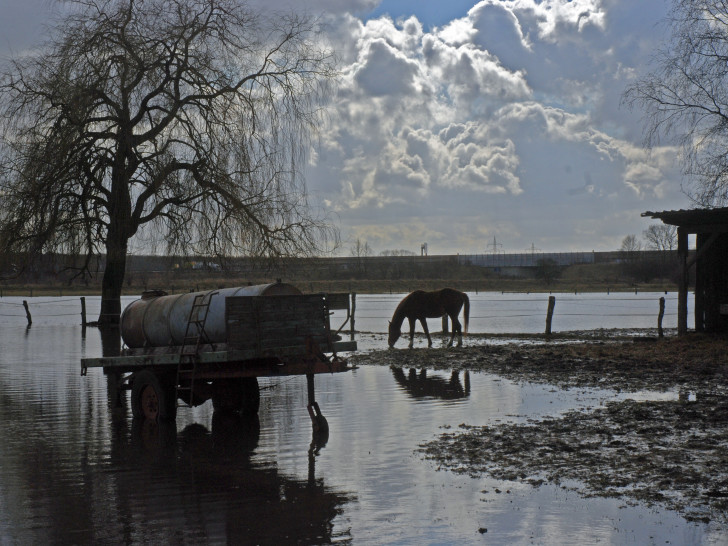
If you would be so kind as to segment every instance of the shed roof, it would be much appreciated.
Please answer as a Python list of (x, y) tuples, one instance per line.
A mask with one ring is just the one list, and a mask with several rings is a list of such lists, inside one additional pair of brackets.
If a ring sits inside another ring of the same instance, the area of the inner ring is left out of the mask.
[(657, 212), (648, 211), (641, 214), (644, 217), (648, 216), (653, 218), (662, 220), (666, 224), (680, 226), (690, 228), (697, 228), (710, 230), (723, 231), (728, 230), (728, 206), (723, 208), (680, 210), (672, 210)]

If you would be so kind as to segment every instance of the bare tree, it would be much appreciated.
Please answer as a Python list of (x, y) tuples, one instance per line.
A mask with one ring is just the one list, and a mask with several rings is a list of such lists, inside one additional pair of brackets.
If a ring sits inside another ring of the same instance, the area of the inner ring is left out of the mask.
[(640, 251), (643, 248), (640, 242), (634, 234), (625, 236), (625, 237), (622, 241), (620, 249), (622, 252), (631, 253)]
[(13, 60), (0, 75), (0, 251), (31, 255), (51, 251), (85, 255), (87, 270), (95, 257), (105, 256), (100, 323), (117, 322), (129, 240), (141, 235), (161, 240), (170, 252), (215, 256), (239, 254), (272, 258), (317, 253), (338, 236), (328, 219), (310, 208), (300, 168), (321, 121), (323, 105), (336, 74), (332, 53), (319, 45), (315, 21), (294, 16), (266, 19), (235, 0), (71, 0), (39, 53)]
[(357, 239), (351, 248), (351, 255), (355, 257), (367, 257), (373, 255), (373, 251), (367, 241), (357, 238)]
[(373, 251), (367, 241), (357, 238), (351, 249), (351, 255), (356, 258), (357, 268), (360, 274), (366, 274), (366, 261), (362, 259), (373, 255)]
[(673, 0), (671, 14), (667, 20), (670, 36), (665, 46), (655, 56), (655, 70), (628, 88), (623, 98), (627, 105), (644, 107), (646, 124), (645, 133), (647, 146), (658, 145), (663, 138), (672, 139), (682, 147), (682, 161), (685, 174), (691, 179), (685, 191), (697, 204), (704, 206), (721, 205), (728, 202), (728, 99), (728, 3), (723, 0)]
[(677, 230), (676, 226), (661, 224), (652, 224), (643, 232), (643, 236), (647, 243), (647, 248), (651, 250), (664, 251), (671, 251), (677, 247)]

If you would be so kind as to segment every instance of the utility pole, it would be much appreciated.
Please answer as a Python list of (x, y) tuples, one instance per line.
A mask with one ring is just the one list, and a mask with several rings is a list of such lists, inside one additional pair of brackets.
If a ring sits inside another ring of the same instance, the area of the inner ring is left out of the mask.
[(503, 246), (502, 245), (501, 243), (497, 243), (496, 239), (495, 235), (493, 238), (493, 242), (492, 243), (488, 243), (487, 247), (489, 248), (492, 247), (492, 253), (494, 254), (498, 254), (498, 249)]

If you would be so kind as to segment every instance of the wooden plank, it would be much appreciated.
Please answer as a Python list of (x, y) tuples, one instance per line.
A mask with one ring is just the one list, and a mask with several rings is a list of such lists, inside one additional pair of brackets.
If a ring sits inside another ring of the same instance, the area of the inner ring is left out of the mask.
[(226, 300), (226, 316), (227, 340), (231, 348), (246, 349), (258, 348), (260, 350), (282, 344), (305, 344), (305, 336), (325, 337), (328, 331), (323, 295), (299, 295), (292, 296), (232, 297)]

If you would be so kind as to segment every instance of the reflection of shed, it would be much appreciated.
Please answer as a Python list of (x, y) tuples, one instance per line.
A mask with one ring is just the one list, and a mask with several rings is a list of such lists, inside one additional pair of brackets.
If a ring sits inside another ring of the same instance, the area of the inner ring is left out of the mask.
[[(641, 215), (662, 220), (666, 224), (677, 226), (680, 269), (678, 309), (678, 330), (681, 334), (687, 332), (687, 313), (688, 273), (691, 266), (695, 264), (695, 330), (699, 331), (728, 333), (728, 207), (725, 208), (646, 212)], [(691, 233), (696, 235), (696, 253), (688, 259), (688, 237)]]

